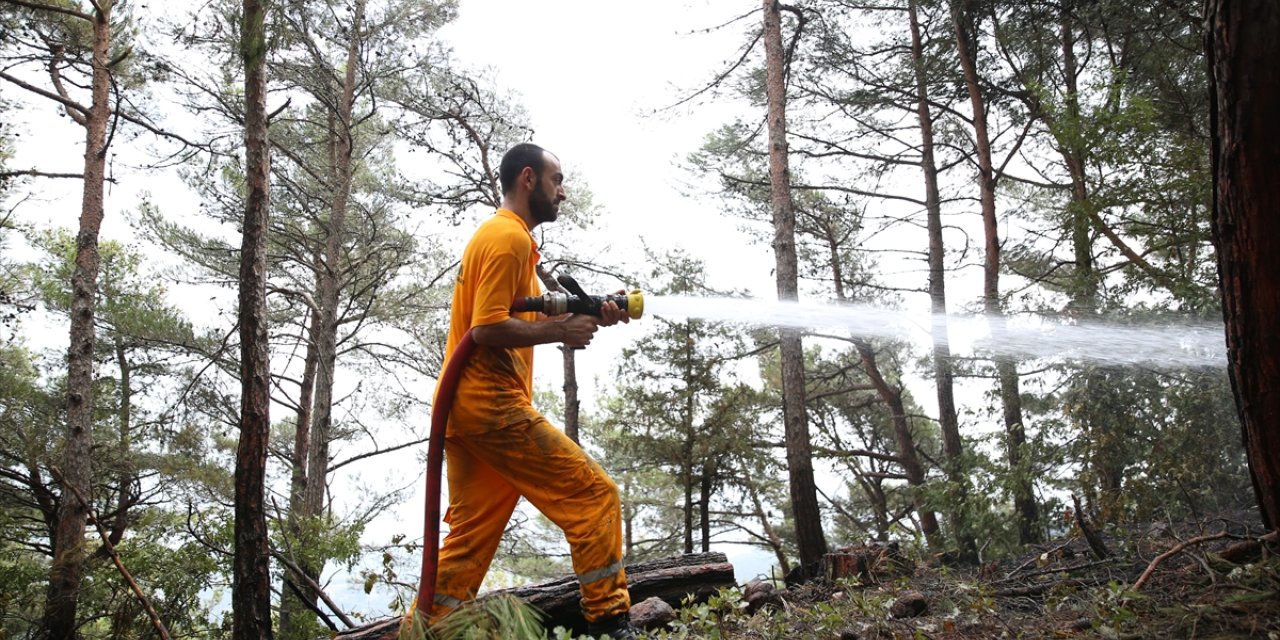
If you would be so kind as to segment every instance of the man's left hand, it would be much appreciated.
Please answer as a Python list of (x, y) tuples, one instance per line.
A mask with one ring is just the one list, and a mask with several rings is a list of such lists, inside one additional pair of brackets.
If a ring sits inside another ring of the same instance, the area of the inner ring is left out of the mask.
[[(609, 299), (601, 305), (598, 326), (606, 327), (615, 325), (620, 321), (624, 323), (629, 323), (630, 317), (627, 311), (619, 307), (617, 303)], [(615, 293), (625, 296), (625, 290), (620, 290)]]

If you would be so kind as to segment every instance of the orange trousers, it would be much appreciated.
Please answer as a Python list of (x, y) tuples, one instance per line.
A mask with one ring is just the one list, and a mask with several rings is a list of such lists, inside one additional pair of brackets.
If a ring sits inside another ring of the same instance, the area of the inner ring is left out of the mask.
[(627, 612), (631, 606), (622, 559), (622, 537), (620, 503), (617, 485), (578, 445), (541, 417), (487, 432), (446, 437), (445, 448), (450, 503), (444, 519), (451, 526), (440, 551), (433, 619), (476, 596), (520, 496), (524, 497), (563, 530), (570, 547), (574, 572), (579, 580), (583, 615), (590, 623)]

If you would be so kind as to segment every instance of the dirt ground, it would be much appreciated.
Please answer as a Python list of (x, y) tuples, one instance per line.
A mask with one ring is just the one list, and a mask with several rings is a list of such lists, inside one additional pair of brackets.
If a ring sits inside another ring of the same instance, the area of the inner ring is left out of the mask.
[(1100, 536), (1109, 555), (1101, 558), (1081, 535), (1041, 544), (1022, 556), (980, 566), (950, 566), (940, 561), (912, 564), (872, 546), (844, 550), (852, 555), (868, 558), (859, 577), (802, 586), (766, 594), (748, 592), (750, 604), (729, 595), (680, 611), (671, 631), (650, 632), (651, 638), (816, 639), (1138, 638), (1262, 638), (1280, 640), (1280, 547), (1272, 538), (1259, 542), (1260, 527), (1222, 518), (1209, 521), (1174, 525), (1158, 524), (1140, 530)]

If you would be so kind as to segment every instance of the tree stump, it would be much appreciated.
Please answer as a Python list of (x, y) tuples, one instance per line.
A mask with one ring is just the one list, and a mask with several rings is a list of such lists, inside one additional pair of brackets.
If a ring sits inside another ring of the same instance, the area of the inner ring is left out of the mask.
[(910, 573), (912, 568), (909, 561), (900, 553), (897, 543), (885, 543), (874, 542), (856, 546), (844, 547), (825, 555), (820, 562), (818, 576), (828, 581), (855, 579), (862, 585), (878, 584), (881, 576), (894, 576)]

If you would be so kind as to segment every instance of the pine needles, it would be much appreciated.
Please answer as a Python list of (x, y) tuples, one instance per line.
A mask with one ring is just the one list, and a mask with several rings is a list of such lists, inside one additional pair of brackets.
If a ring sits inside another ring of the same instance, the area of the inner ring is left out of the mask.
[(510, 595), (500, 594), (465, 603), (428, 627), (425, 617), (415, 610), (400, 627), (399, 640), (541, 640), (546, 637), (545, 629), (541, 623), (542, 615), (537, 609)]

